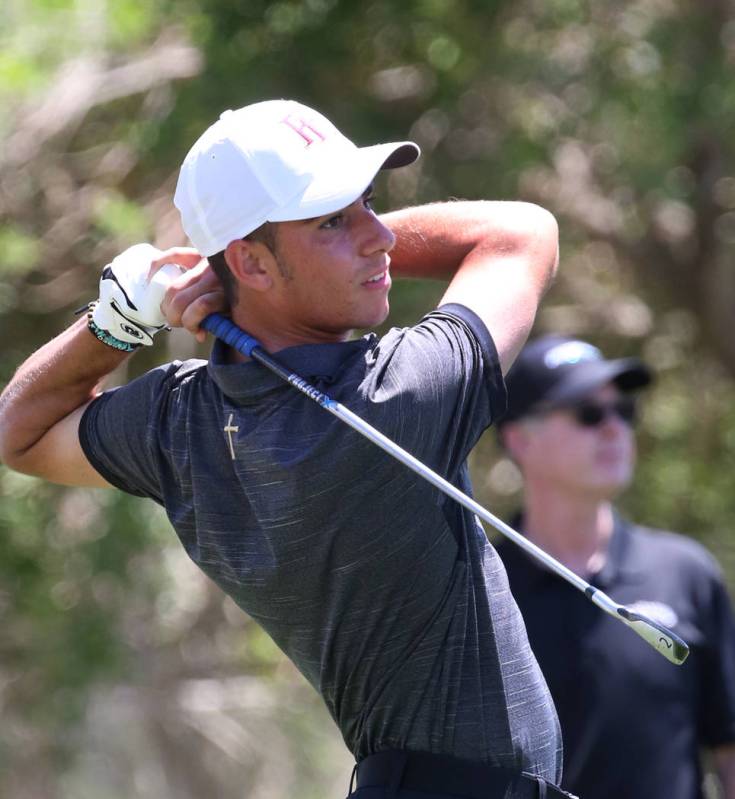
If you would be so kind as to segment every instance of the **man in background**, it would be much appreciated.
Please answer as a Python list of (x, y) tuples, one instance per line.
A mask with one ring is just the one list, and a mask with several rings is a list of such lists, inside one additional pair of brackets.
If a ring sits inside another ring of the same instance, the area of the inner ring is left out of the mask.
[(599, 350), (584, 341), (548, 335), (527, 344), (507, 376), (509, 408), (499, 427), (500, 442), (522, 472), (525, 504), (515, 524), (530, 540), (619, 603), (641, 611), (676, 631), (692, 648), (683, 666), (673, 666), (634, 634), (597, 609), (579, 591), (544, 568), (522, 550), (503, 540), (497, 545), (528, 630), (531, 645), (549, 685), (560, 719), (564, 747), (563, 788), (588, 799), (697, 799), (703, 796), (702, 749), (709, 750), (714, 771), (720, 776), (724, 799), (735, 799), (735, 623), (717, 563), (702, 546), (680, 535), (647, 529), (628, 522), (615, 511), (613, 502), (632, 479), (635, 457), (635, 391), (651, 382), (651, 371), (638, 359), (605, 360)]

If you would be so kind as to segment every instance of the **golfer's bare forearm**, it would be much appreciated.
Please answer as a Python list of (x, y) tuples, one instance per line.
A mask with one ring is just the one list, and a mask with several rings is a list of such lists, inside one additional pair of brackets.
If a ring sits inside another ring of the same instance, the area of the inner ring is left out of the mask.
[(413, 208), (386, 215), (383, 220), (396, 234), (396, 244), (391, 253), (391, 270), (395, 276), (449, 279), (449, 284), (441, 299), (441, 304), (460, 304), (472, 310), (484, 323), (494, 340), (503, 373), (507, 372), (531, 329), (539, 302), (550, 284), (558, 264), (558, 229), (554, 216), (538, 206), (521, 202), (455, 202)]
[(0, 459), (12, 468), (33, 473), (32, 450), (56, 424), (84, 405), (94, 397), (99, 383), (120, 365), (129, 355), (102, 344), (88, 331), (85, 320), (81, 319), (31, 356), (21, 365), (0, 397)]
[[(499, 256), (529, 250), (541, 244), (556, 247), (558, 233), (553, 215), (538, 206), (523, 202), (459, 201), (419, 206), (386, 214), (381, 218), (396, 233), (396, 245), (391, 254), (391, 271), (395, 276), (450, 280), (471, 253), (482, 252), (486, 257)], [(540, 258), (536, 264), (542, 283), (550, 278), (556, 265), (552, 258)]]

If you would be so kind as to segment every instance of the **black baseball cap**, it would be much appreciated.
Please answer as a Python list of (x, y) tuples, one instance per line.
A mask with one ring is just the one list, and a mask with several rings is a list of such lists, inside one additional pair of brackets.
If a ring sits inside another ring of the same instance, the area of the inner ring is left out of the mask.
[(500, 424), (517, 420), (532, 413), (569, 405), (582, 400), (591, 392), (603, 385), (612, 382), (622, 391), (627, 392), (649, 385), (653, 377), (649, 368), (638, 358), (606, 360), (598, 348), (581, 340), (555, 335), (547, 335), (534, 340), (525, 346), (510, 369), (505, 379), (508, 392), (508, 409)]

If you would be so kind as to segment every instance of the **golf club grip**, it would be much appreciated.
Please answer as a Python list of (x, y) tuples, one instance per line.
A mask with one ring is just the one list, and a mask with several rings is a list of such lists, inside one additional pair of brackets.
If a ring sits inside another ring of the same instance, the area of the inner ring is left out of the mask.
[(232, 320), (216, 312), (207, 316), (199, 325), (244, 355), (260, 362), (287, 382), (291, 383), (322, 405), (327, 405), (331, 402), (328, 397), (315, 389), (286, 369), (265, 351), (258, 340), (248, 334), (236, 325)]
[(208, 316), (201, 322), (200, 326), (238, 351), (247, 357), (251, 357), (254, 349), (260, 346), (258, 341), (246, 333), (236, 325), (229, 318), (225, 317), (218, 313), (213, 313)]
[[(616, 603), (600, 590), (595, 588), (578, 575), (500, 519), (361, 418), (284, 367), (262, 348), (258, 341), (243, 331), (229, 319), (219, 314), (211, 314), (202, 321), (201, 326), (243, 354), (256, 360), (306, 395), (447, 495), (491, 525), (558, 575), (581, 591), (604, 611), (632, 627), (637, 623), (643, 626), (633, 627), (639, 635), (671, 662), (680, 665), (687, 657), (689, 649), (685, 642), (668, 629)], [(668, 636), (668, 642), (661, 637)]]

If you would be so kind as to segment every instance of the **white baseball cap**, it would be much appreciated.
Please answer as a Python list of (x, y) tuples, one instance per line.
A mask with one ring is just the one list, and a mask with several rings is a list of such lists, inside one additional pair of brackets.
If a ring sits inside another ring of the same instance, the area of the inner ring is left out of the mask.
[(292, 100), (270, 100), (223, 112), (218, 121), (209, 127), (188, 152), (180, 171), (174, 201), (181, 215), (183, 228), (197, 250), (205, 257), (221, 251), (232, 241), (244, 237), (264, 223), (315, 218), (344, 208), (361, 196), (379, 170), (404, 166), (416, 160), (421, 152), (413, 142), (389, 143), (360, 148), (348, 139), (324, 116), (311, 108)]

